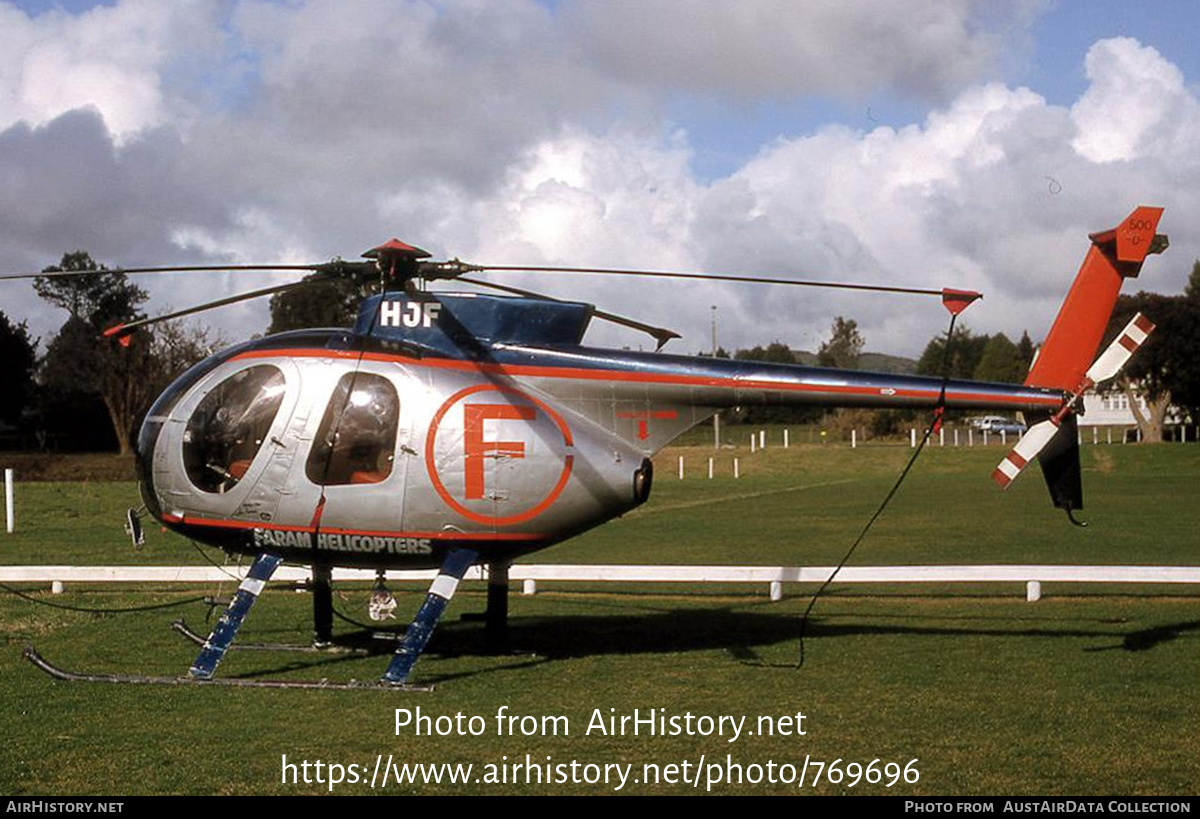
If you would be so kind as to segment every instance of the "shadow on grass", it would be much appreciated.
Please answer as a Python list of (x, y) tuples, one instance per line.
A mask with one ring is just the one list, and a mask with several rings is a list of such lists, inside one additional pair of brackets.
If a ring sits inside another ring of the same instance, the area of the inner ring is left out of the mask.
[[(723, 650), (739, 661), (757, 660), (756, 649), (798, 639), (801, 629), (799, 616), (708, 608), (627, 615), (578, 615), (519, 618), (510, 622), (510, 642), (523, 650), (554, 660), (618, 654), (666, 653)], [(1120, 649), (1142, 652), (1200, 627), (1200, 621), (1158, 626), (1124, 634), (1119, 623), (1094, 619), (1053, 627), (1054, 618), (1000, 617), (968, 617), (954, 623), (934, 624), (924, 615), (874, 615), (881, 622), (870, 622), (872, 615), (842, 614), (810, 619), (806, 641), (868, 636), (992, 637), (1001, 638), (1086, 638), (1121, 641)], [(443, 655), (487, 654), (482, 628), (472, 624), (450, 623), (438, 631), (430, 650)], [(1048, 624), (1031, 627), (1031, 621)]]
[(1133, 652), (1140, 652), (1154, 648), (1163, 643), (1175, 640), (1184, 632), (1200, 630), (1200, 621), (1189, 621), (1187, 622), (1153, 627), (1132, 632), (1123, 637), (1121, 644), (1117, 645), (1084, 649), (1091, 652), (1118, 650)]
[[(500, 656), (488, 649), (483, 623), (460, 621), (443, 622), (431, 641), (429, 654), (444, 658), (467, 657), (495, 657), (495, 664), (456, 672), (421, 674), (422, 679), (438, 682), (527, 668), (550, 662), (601, 656), (723, 651), (739, 663), (759, 667), (795, 668), (792, 662), (765, 661), (758, 649), (798, 640), (801, 631), (799, 615), (716, 607), (681, 610), (642, 610), (635, 613), (587, 614), (520, 617), (509, 621), (509, 642), (519, 650)], [(1085, 617), (1068, 622), (1052, 617), (970, 615), (953, 619), (922, 614), (885, 614), (863, 612), (816, 616), (810, 620), (805, 638), (807, 642), (868, 636), (917, 636), (954, 639), (969, 637), (1020, 638), (1083, 638), (1112, 644), (1082, 648), (1086, 652), (1118, 650), (1144, 652), (1200, 629), (1200, 620), (1161, 625), (1125, 632), (1124, 621)], [(309, 655), (299, 655), (238, 676), (257, 678), (339, 670), (345, 662), (362, 662), (363, 655)], [(366, 631), (339, 634), (339, 643), (380, 648), (380, 643)], [(374, 653), (367, 678), (384, 673), (390, 649)]]

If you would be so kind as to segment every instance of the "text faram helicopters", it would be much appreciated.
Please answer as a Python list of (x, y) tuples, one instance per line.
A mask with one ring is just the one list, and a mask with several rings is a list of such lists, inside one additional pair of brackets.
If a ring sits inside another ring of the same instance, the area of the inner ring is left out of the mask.
[[(824, 406), (1001, 409), (1023, 413), (1031, 427), (992, 475), (1004, 487), (1035, 457), (1039, 458), (1054, 504), (1070, 514), (1083, 506), (1075, 415), (1084, 390), (1116, 374), (1154, 326), (1139, 315), (1098, 360), (1097, 351), (1124, 278), (1137, 276), (1147, 255), (1165, 250), (1167, 237), (1155, 234), (1162, 208), (1139, 207), (1115, 229), (1094, 234), (1084, 263), (1023, 386), (586, 347), (580, 341), (591, 319), (600, 318), (648, 332), (662, 345), (675, 333), (574, 303), (464, 277), (475, 271), (548, 270), (427, 261), (427, 253), (395, 239), (363, 255), (373, 260), (284, 267), (329, 275), (382, 275), (383, 291), (362, 301), (354, 329), (297, 330), (236, 345), (192, 367), (159, 397), (146, 416), (135, 446), (145, 508), (162, 524), (196, 541), (254, 557), (254, 564), (184, 679), (69, 674), (34, 658), (43, 668), (66, 678), (117, 681), (218, 682), (213, 673), (266, 582), (282, 561), (312, 565), (316, 641), (329, 641), (332, 631), (331, 569), (337, 566), (440, 569), (378, 685), (403, 687), (465, 571), (476, 562), (489, 566), (488, 632), (501, 641), (507, 615), (507, 569), (511, 561), (612, 519), (645, 502), (651, 492), (654, 453), (684, 431), (724, 408), (755, 404), (815, 404)], [(975, 292), (843, 285), (832, 286), (940, 296), (953, 317), (980, 295)], [(166, 316), (114, 327), (106, 334), (121, 338), (145, 324), (294, 287), (295, 283), (232, 297)], [(458, 279), (507, 291), (504, 296), (424, 291), (419, 280)], [(790, 280), (642, 271), (638, 275), (797, 284)], [(131, 268), (123, 272), (154, 272), (181, 268)], [(556, 268), (558, 272), (634, 273)]]

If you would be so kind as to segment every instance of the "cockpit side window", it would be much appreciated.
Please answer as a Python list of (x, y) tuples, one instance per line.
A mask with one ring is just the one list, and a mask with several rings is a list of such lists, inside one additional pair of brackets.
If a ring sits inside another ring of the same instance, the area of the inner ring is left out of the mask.
[(390, 475), (394, 458), (398, 419), (399, 401), (395, 388), (388, 379), (374, 374), (358, 372), (343, 376), (334, 390), (317, 432), (306, 466), (306, 474), (313, 483), (324, 485), (369, 484), (382, 482)]
[(223, 493), (240, 483), (261, 448), (280, 407), (285, 391), (285, 380), (281, 371), (272, 365), (258, 365), (235, 373), (212, 389), (200, 402), (189, 419), (183, 436), (183, 458), (186, 471), (192, 483), (205, 492)]

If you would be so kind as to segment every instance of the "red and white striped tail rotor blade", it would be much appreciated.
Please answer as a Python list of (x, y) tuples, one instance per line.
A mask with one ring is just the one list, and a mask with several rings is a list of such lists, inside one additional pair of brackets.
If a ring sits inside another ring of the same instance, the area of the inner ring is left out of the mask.
[(1034, 459), (1051, 440), (1059, 430), (1059, 426), (1050, 418), (1036, 424), (1027, 431), (992, 473), (992, 479), (1002, 488), (1007, 489), (1030, 461)]
[(1140, 347), (1155, 328), (1154, 324), (1141, 313), (1137, 313), (1112, 343), (1087, 371), (1086, 376), (1095, 385), (1114, 377), (1124, 367), (1131, 357)]

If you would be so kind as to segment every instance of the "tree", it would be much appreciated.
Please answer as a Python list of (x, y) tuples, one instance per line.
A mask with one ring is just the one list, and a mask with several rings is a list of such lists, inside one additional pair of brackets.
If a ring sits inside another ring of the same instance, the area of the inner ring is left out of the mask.
[[(746, 405), (730, 419), (731, 423), (761, 424), (766, 423), (805, 423), (817, 419), (823, 411), (819, 408), (813, 407)], [(789, 346), (779, 341), (774, 341), (765, 347), (758, 345), (749, 349), (738, 349), (732, 357), (736, 360), (794, 365), (798, 362), (796, 356)]]
[(314, 283), (304, 286), (274, 294), (270, 300), (271, 322), (266, 333), (273, 334), (290, 330), (333, 327), (337, 328), (352, 327), (356, 320), (359, 304), (374, 289), (369, 285), (361, 284), (349, 278), (329, 278), (324, 274), (312, 274), (301, 280)]
[(764, 347), (757, 345), (750, 349), (741, 349), (735, 352), (734, 359), (741, 360), (758, 361), (772, 363), (795, 364), (796, 360), (794, 354), (788, 345), (775, 341)]
[(949, 377), (969, 379), (973, 377), (981, 359), (989, 336), (976, 336), (965, 326), (955, 328), (950, 344), (949, 361), (946, 363), (946, 336), (942, 333), (930, 340), (917, 364), (916, 371), (922, 375), (942, 376), (944, 367), (948, 365)]
[[(1200, 364), (1194, 352), (1200, 347), (1200, 290), (1195, 284), (1198, 280), (1197, 265), (1185, 293), (1176, 297), (1144, 292), (1119, 298), (1105, 335), (1103, 350), (1126, 325), (1136, 312), (1140, 312), (1156, 324), (1156, 329), (1132, 358), (1122, 374), (1114, 381), (1114, 388), (1125, 391), (1144, 442), (1163, 441), (1163, 429), (1169, 408), (1174, 404), (1195, 418), (1200, 417)], [(1146, 409), (1143, 413), (1134, 391), (1146, 400)]]
[(1190, 300), (1200, 300), (1200, 258), (1194, 262), (1192, 271), (1189, 277), (1189, 281), (1185, 288), (1184, 295)]
[(77, 251), (63, 255), (59, 265), (45, 268), (43, 273), (78, 272), (83, 275), (60, 277), (39, 277), (34, 280), (34, 289), (41, 298), (68, 311), (71, 317), (89, 322), (101, 330), (115, 322), (139, 318), (138, 309), (148, 298), (147, 293), (129, 281), (123, 273), (108, 272), (105, 267), (96, 263), (86, 251)]
[(36, 340), (30, 340), (25, 323), (13, 324), (0, 310), (0, 384), (4, 385), (0, 393), (0, 421), (12, 425), (18, 424), (32, 394), (34, 384), (33, 379), (36, 366)]
[(1026, 329), (1017, 345), (1018, 354), (1022, 363), (1023, 373), (1027, 374), (1032, 365), (1036, 349)]
[(50, 393), (48, 401), (82, 406), (95, 394), (103, 401), (121, 454), (131, 454), (133, 438), (143, 415), (156, 395), (184, 368), (204, 356), (207, 340), (204, 331), (157, 327), (144, 329), (129, 336), (127, 345), (102, 337), (105, 328), (142, 317), (141, 306), (147, 298), (145, 291), (128, 281), (124, 274), (111, 272), (96, 264), (87, 253), (80, 251), (64, 255), (60, 265), (43, 271), (85, 271), (85, 275), (74, 277), (40, 277), (35, 280), (35, 289), (41, 297), (71, 313), (48, 346), (40, 368), (40, 380)]
[(818, 352), (818, 364), (823, 367), (832, 367), (844, 369), (856, 369), (865, 343), (857, 328), (857, 323), (853, 320), (847, 320), (839, 315), (832, 323), (830, 340), (822, 343)]
[(980, 360), (973, 374), (974, 380), (1008, 383), (1021, 383), (1029, 366), (1022, 362), (1021, 351), (1002, 332), (989, 337), (981, 353)]

